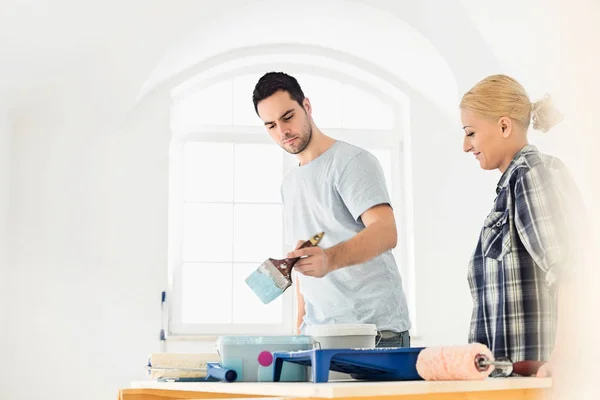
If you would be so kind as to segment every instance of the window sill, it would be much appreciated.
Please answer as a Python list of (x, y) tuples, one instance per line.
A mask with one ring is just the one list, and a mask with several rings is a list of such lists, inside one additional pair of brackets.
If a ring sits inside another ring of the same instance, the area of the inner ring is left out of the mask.
[[(220, 335), (204, 335), (198, 334), (200, 335), (174, 335), (166, 337), (166, 341), (171, 342), (210, 342), (215, 343)], [(411, 341), (418, 341), (422, 339), (422, 335), (411, 335)], [(259, 334), (255, 336), (260, 336)]]
[(216, 342), (219, 336), (217, 335), (174, 335), (168, 336), (166, 338), (167, 341), (176, 342)]

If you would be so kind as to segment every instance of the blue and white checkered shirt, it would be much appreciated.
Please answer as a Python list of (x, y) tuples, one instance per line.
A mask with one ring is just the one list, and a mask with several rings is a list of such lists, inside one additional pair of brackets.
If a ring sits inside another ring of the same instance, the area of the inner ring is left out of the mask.
[(526, 360), (547, 361), (551, 353), (554, 341), (557, 311), (556, 296), (557, 283), (572, 272), (577, 252), (572, 250), (578, 245), (573, 211), (582, 207), (573, 181), (563, 163), (556, 158), (542, 154), (533, 146), (527, 145), (517, 153), (497, 185), (497, 195), (491, 212), (484, 221), (477, 246), (470, 262), (468, 278), (474, 304), (469, 337), (469, 342), (477, 342), (487, 345), (496, 357), (507, 357), (514, 362)]

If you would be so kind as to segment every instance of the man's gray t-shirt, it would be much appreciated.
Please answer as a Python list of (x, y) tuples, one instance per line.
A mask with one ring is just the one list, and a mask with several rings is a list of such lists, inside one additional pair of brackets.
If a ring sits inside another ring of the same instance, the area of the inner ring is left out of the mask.
[[(293, 247), (299, 241), (304, 241), (320, 232), (326, 233), (318, 246), (327, 248), (349, 239), (365, 228), (359, 216), (374, 206), (381, 204), (391, 204), (382, 169), (377, 159), (367, 151), (342, 141), (336, 141), (329, 149), (306, 165), (296, 167), (286, 174), (281, 187), (281, 192), (287, 229), (286, 240)], [(294, 272), (294, 279), (298, 280), (305, 302), (306, 313), (300, 332), (305, 333), (306, 326), (326, 324), (375, 324), (379, 331), (389, 330), (399, 332), (410, 329), (410, 321), (401, 277), (394, 256), (390, 250), (364, 263), (339, 269), (317, 279)]]

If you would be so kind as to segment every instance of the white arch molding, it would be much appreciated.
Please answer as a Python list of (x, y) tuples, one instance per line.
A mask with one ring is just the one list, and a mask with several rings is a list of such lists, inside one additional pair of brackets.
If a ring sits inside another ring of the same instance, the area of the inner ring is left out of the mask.
[(445, 114), (452, 116), (456, 109), (458, 88), (455, 77), (448, 64), (431, 42), (406, 22), (385, 11), (360, 2), (339, 0), (308, 0), (302, 3), (302, 7), (291, 7), (275, 0), (253, 2), (212, 20), (184, 39), (168, 53), (150, 75), (137, 98), (139, 102), (152, 91), (163, 85), (172, 86), (196, 75), (207, 66), (206, 61), (211, 60), (218, 63), (216, 56), (241, 51), (260, 56), (262, 51), (270, 46), (274, 46), (285, 53), (287, 45), (299, 49), (304, 46), (311, 46), (311, 54), (318, 55), (325, 51), (338, 51), (336, 58), (345, 55), (356, 60), (366, 60), (391, 82), (400, 82), (418, 92)]

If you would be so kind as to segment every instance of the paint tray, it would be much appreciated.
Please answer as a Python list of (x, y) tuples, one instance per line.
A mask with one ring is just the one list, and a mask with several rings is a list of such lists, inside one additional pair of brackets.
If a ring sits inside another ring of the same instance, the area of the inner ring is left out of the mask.
[(328, 381), (329, 371), (334, 371), (351, 375), (352, 379), (371, 381), (407, 381), (422, 380), (416, 369), (416, 365), (419, 353), (424, 348), (372, 348), (368, 349), (316, 349), (292, 352), (277, 352), (273, 354), (273, 381), (279, 381), (283, 363), (287, 362), (311, 367), (312, 383), (322, 383)]

